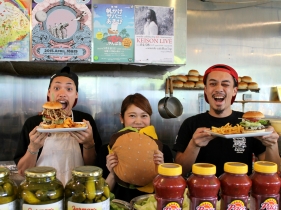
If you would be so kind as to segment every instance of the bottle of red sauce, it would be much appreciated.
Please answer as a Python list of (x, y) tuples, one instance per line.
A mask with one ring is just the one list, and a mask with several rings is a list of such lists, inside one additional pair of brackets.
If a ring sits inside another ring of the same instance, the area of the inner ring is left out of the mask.
[(258, 161), (254, 163), (254, 172), (250, 177), (252, 181), (252, 185), (250, 205), (250, 209), (253, 210), (260, 210), (258, 209), (267, 210), (278, 210), (279, 208), (279, 195), (281, 183), (281, 180), (277, 173), (277, 164), (272, 162), (264, 161)]
[(181, 176), (182, 172), (182, 168), (181, 165), (173, 163), (163, 163), (158, 166), (158, 175), (154, 178), (153, 183), (155, 191), (155, 197), (157, 201), (157, 210), (165, 210), (174, 209), (181, 210), (182, 208), (183, 198), (184, 192), (186, 188), (186, 183), (185, 179)]
[(206, 209), (213, 210), (216, 208), (217, 198), (218, 192), (220, 188), (220, 184), (219, 179), (215, 176), (216, 170), (216, 166), (212, 164), (206, 163), (197, 163), (192, 165), (192, 173), (193, 173), (187, 180), (187, 184), (189, 192), (190, 204), (190, 210), (197, 210)]
[(219, 178), (221, 186), (221, 192), (220, 190), (221, 200), (221, 210), (235, 209), (240, 210), (246, 210), (248, 205), (248, 203), (249, 193), (251, 188), (252, 182), (250, 178), (249, 178), (247, 174), (248, 170), (248, 165), (243, 163), (235, 162), (228, 162), (224, 164), (224, 172), (226, 172), (219, 177)]

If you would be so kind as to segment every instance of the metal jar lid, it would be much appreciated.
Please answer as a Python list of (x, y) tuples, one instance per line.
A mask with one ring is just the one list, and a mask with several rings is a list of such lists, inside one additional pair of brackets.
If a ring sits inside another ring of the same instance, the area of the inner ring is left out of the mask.
[(38, 178), (51, 177), (56, 175), (56, 169), (52, 167), (41, 166), (37, 166), (37, 167), (30, 168), (25, 170), (25, 175), (28, 177), (34, 178)]
[(2, 178), (9, 175), (10, 173), (9, 169), (8, 169), (5, 167), (0, 167), (0, 178)]
[(102, 176), (102, 172), (103, 172), (101, 168), (94, 166), (80, 166), (75, 168), (74, 168), (72, 172), (72, 175), (80, 177), (98, 177)]

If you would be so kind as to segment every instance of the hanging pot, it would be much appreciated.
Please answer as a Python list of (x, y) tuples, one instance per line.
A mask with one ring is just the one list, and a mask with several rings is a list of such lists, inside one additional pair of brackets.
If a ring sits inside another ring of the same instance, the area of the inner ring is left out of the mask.
[(169, 86), (169, 81), (170, 80), (166, 79), (165, 88), (165, 97), (160, 100), (158, 104), (158, 111), (161, 117), (167, 119), (169, 119), (170, 118), (166, 111), (165, 106), (166, 101), (169, 97), (169, 90), (168, 92)]

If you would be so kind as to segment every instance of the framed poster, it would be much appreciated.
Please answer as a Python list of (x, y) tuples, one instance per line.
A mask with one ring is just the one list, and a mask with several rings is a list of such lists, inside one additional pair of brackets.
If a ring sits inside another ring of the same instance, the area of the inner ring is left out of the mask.
[(94, 34), (93, 38), (94, 42), (93, 53), (93, 62), (104, 62), (127, 63), (134, 62), (134, 5), (108, 4), (94, 4), (93, 7), (93, 28)]
[(32, 61), (49, 61), (90, 62), (91, 60), (91, 47), (92, 25), (91, 2), (90, 0), (33, 0), (32, 5)]
[(31, 5), (29, 0), (0, 0), (0, 21), (1, 25), (0, 30), (0, 61), (29, 61), (29, 56), (30, 34), (30, 9)]
[(174, 8), (170, 7), (148, 6), (142, 6), (136, 5), (135, 8), (135, 63), (152, 63), (169, 64), (174, 63)]

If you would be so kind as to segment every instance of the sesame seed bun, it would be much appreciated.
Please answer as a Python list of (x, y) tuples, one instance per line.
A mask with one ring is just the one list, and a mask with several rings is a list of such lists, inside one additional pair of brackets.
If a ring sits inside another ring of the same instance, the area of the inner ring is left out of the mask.
[(174, 81), (173, 82), (173, 87), (183, 87), (183, 82), (178, 80)]
[(244, 82), (238, 82), (238, 89), (247, 89), (248, 87), (248, 83)]
[(204, 84), (203, 81), (199, 81), (195, 83), (195, 87), (202, 88), (204, 88)]
[(258, 111), (247, 111), (249, 112), (245, 112), (242, 117), (243, 118), (253, 118), (257, 119), (264, 118), (264, 114)]
[(255, 82), (252, 82), (248, 83), (248, 89), (258, 89), (258, 84)]
[(189, 70), (188, 75), (197, 76), (199, 76), (199, 72), (197, 70), (191, 69), (193, 70)]
[(48, 102), (44, 103), (42, 107), (48, 109), (61, 109), (62, 107), (61, 103), (54, 101), (50, 102)]
[(183, 87), (188, 87), (186, 88), (194, 87), (195, 86), (195, 82), (190, 81), (186, 81), (188, 82), (183, 83)]
[(195, 82), (199, 81), (199, 77), (197, 76), (188, 76), (188, 81), (192, 81)]
[(243, 82), (249, 83), (252, 82), (252, 78), (249, 76), (243, 76), (241, 79), (242, 83)]

